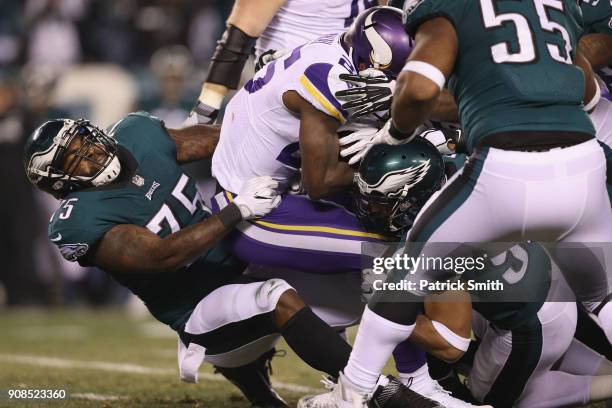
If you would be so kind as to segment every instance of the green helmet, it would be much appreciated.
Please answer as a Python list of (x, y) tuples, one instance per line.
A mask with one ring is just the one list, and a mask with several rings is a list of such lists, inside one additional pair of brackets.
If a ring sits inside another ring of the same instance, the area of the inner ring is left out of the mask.
[[(62, 198), (71, 192), (85, 188), (99, 186), (113, 181), (119, 174), (121, 168), (117, 153), (118, 149), (116, 141), (101, 129), (93, 125), (87, 120), (56, 119), (46, 122), (36, 129), (28, 139), (24, 148), (23, 158), (26, 175), (32, 184), (57, 198)], [(77, 159), (68, 171), (64, 170), (62, 166), (68, 148), (76, 136), (82, 138), (78, 151), (74, 152)], [(94, 175), (84, 176), (75, 174), (79, 164), (83, 160), (93, 162), (98, 168)], [(95, 162), (89, 157), (94, 150), (103, 152), (105, 156), (103, 162)]]
[(440, 189), (445, 180), (444, 163), (442, 156), (433, 144), (421, 137), (417, 137), (409, 143), (398, 145), (379, 144), (372, 147), (362, 160), (356, 178), (358, 190), (354, 196), (356, 213), (363, 226), (370, 231), (386, 234), (398, 235), (411, 227), (418, 213), (433, 193)]

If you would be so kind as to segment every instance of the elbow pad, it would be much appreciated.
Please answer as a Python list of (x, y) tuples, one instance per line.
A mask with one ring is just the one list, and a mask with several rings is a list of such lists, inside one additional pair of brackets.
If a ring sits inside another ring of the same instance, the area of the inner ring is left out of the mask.
[(231, 89), (237, 89), (241, 74), (247, 60), (252, 51), (257, 38), (250, 36), (234, 25), (229, 25), (219, 41), (214, 53), (205, 82), (221, 85)]

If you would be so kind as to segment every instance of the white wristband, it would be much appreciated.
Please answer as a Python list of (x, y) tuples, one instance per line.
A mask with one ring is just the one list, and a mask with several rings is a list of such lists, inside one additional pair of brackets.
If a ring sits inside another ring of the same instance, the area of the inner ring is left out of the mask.
[(437, 321), (432, 320), (432, 325), (440, 335), (442, 337), (450, 344), (457, 349), (465, 352), (469, 349), (470, 339), (468, 338), (464, 338), (458, 335), (451, 330), (443, 324)]
[(596, 92), (594, 96), (590, 102), (584, 106), (584, 111), (588, 112), (595, 108), (596, 106), (599, 102), (601, 98), (601, 90), (600, 88), (597, 80), (595, 80), (596, 90)]
[(414, 72), (426, 77), (436, 84), (442, 90), (446, 82), (446, 79), (442, 71), (433, 65), (425, 62), (419, 61), (408, 61), (402, 70), (403, 71), (409, 71)]

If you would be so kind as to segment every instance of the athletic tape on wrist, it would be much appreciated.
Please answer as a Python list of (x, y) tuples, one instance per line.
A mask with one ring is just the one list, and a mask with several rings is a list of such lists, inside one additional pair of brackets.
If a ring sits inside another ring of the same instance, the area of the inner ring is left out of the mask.
[(451, 330), (443, 324), (437, 321), (432, 320), (432, 325), (440, 335), (450, 344), (457, 349), (465, 352), (468, 350), (470, 342), (470, 338), (464, 338), (458, 335)]
[(415, 134), (415, 132), (409, 133), (405, 133), (398, 129), (395, 125), (391, 119), (391, 123), (389, 129), (389, 133), (394, 139), (401, 140), (412, 139)]
[(414, 72), (426, 77), (436, 84), (442, 90), (446, 82), (446, 78), (442, 71), (433, 65), (425, 62), (419, 61), (409, 61), (404, 67), (401, 71), (407, 71)]
[(584, 106), (584, 111), (588, 112), (595, 108), (596, 106), (599, 102), (601, 98), (601, 90), (597, 81), (595, 81), (596, 88), (596, 92), (594, 96), (590, 102)]
[(234, 228), (237, 224), (243, 220), (242, 214), (238, 205), (232, 202), (217, 214), (218, 217), (226, 229), (230, 229)]

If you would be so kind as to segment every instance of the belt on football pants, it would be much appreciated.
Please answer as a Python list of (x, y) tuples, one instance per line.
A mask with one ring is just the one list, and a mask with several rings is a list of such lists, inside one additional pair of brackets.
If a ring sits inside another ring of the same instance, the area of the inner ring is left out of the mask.
[(533, 152), (543, 152), (558, 148), (564, 148), (571, 147), (586, 142), (595, 138), (595, 136), (587, 133), (578, 132), (552, 131), (509, 131), (491, 134), (486, 136), (479, 142), (478, 147), (489, 147), (503, 150)]

